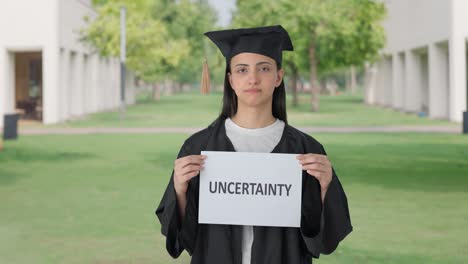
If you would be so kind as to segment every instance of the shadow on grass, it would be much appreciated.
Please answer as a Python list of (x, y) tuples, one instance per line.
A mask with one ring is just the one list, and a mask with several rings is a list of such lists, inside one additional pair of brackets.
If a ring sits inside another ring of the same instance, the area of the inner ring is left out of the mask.
[[(0, 185), (12, 184), (18, 179), (26, 175), (19, 173), (17, 168), (24, 166), (28, 166), (26, 164), (37, 162), (46, 163), (71, 162), (87, 159), (95, 158), (96, 155), (89, 153), (60, 151), (62, 152), (52, 152), (42, 149), (33, 148), (29, 147), (11, 146), (3, 150), (0, 156)], [(33, 176), (28, 174), (27, 176)]]
[(0, 164), (4, 165), (10, 162), (38, 162), (36, 161), (45, 162), (52, 162), (73, 161), (85, 159), (89, 159), (95, 157), (95, 155), (90, 153), (76, 152), (50, 152), (38, 149), (30, 148), (19, 147), (17, 148), (10, 148), (3, 151), (2, 155), (0, 155)]
[(338, 164), (337, 171), (338, 175), (346, 182), (351, 183), (359, 183), (375, 185), (385, 188), (390, 188), (414, 191), (414, 190), (428, 192), (468, 192), (467, 185), (468, 187), (468, 148), (455, 144), (446, 144), (442, 147), (437, 144), (413, 144), (409, 143), (404, 145), (381, 144), (372, 146), (362, 146), (355, 148), (356, 152), (348, 152), (351, 148), (347, 148), (346, 153), (342, 153), (336, 156), (335, 164)]
[[(433, 256), (429, 256), (415, 253), (415, 254), (402, 253), (398, 252), (372, 251), (365, 250), (354, 248), (344, 247), (340, 247), (330, 256), (323, 256), (319, 259), (313, 262), (318, 264), (323, 263), (354, 263), (358, 264), (369, 263), (377, 263), (388, 264), (392, 263), (399, 264), (426, 263), (436, 263), (443, 260), (435, 260)], [(451, 261), (456, 261), (453, 257), (449, 256), (442, 261), (444, 262), (449, 263), (455, 263)], [(337, 261), (329, 261), (332, 259)]]
[[(341, 95), (337, 96), (320, 96), (320, 111), (316, 113), (323, 113), (328, 114), (338, 112), (345, 112), (350, 110), (348, 109), (354, 109), (364, 107), (363, 98), (356, 96), (352, 96)], [(287, 110), (293, 110), (299, 112), (306, 112), (311, 113), (311, 97), (307, 97), (301, 96), (298, 101), (298, 105), (294, 106), (293, 105), (292, 97), (287, 99)]]
[[(16, 180), (23, 176), (24, 175), (22, 175), (11, 170), (0, 167), (0, 186), (2, 185), (6, 185), (14, 183)], [(1, 162), (0, 165), (2, 165)]]

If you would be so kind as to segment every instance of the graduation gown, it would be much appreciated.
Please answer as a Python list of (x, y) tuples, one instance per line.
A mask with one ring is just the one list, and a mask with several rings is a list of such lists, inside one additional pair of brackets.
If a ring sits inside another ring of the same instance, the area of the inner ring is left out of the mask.
[[(346, 195), (334, 170), (333, 175), (322, 206), (320, 185), (316, 179), (303, 171), (302, 180), (302, 195), (301, 224), (300, 228), (254, 226), (254, 238), (251, 255), (251, 264), (278, 264), (283, 263), (294, 264), (311, 263), (312, 257), (318, 258), (321, 253), (326, 254), (332, 253), (338, 245), (352, 230)], [(187, 191), (187, 203), (184, 220), (180, 217), (173, 181), (173, 171), (169, 183), (160, 203), (155, 212), (161, 224), (161, 232), (166, 238), (166, 249), (171, 256), (177, 258), (185, 249), (191, 256), (191, 264), (242, 264), (242, 226), (232, 225), (198, 224), (199, 175), (190, 180)], [(235, 151), (233, 146), (226, 134), (224, 120), (220, 118), (214, 121), (211, 125), (189, 137), (182, 146), (177, 158), (192, 155), (200, 155), (200, 151)], [(286, 124), (281, 139), (272, 152), (277, 153), (291, 153), (302, 154), (309, 153), (326, 154), (322, 145), (312, 137)]]

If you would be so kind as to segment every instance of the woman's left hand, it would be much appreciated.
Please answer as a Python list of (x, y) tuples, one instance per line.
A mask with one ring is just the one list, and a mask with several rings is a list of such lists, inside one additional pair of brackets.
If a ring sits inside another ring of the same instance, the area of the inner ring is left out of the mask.
[(316, 178), (319, 182), (321, 187), (323, 199), (324, 195), (332, 179), (332, 167), (331, 163), (326, 155), (323, 155), (310, 153), (308, 154), (303, 154), (296, 156), (302, 166), (302, 169), (307, 171), (308, 174)]

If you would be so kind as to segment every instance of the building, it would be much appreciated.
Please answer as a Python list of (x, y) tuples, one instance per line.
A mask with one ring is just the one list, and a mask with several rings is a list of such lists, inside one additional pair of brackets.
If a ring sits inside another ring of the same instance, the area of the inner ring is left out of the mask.
[[(3, 1), (0, 5), (0, 126), (3, 126), (3, 115), (20, 111), (21, 118), (38, 120), (46, 124), (57, 123), (75, 117), (90, 113), (118, 108), (120, 104), (120, 67), (118, 58), (103, 58), (91, 49), (80, 42), (80, 29), (86, 25), (83, 19), (86, 15), (91, 18), (97, 15), (91, 4), (91, 0), (17, 0), (13, 1)], [(126, 81), (126, 104), (134, 103), (133, 73), (127, 73)]]
[(387, 43), (382, 53), (382, 57), (369, 72), (369, 76), (365, 91), (365, 101), (369, 104), (373, 104), (391, 108), (410, 113), (423, 113), (434, 119), (445, 119), (458, 122), (462, 121), (464, 111), (467, 111), (467, 96), (468, 84), (467, 80), (468, 42), (468, 0), (382, 0), (387, 7), (388, 15), (383, 25), (387, 35)]

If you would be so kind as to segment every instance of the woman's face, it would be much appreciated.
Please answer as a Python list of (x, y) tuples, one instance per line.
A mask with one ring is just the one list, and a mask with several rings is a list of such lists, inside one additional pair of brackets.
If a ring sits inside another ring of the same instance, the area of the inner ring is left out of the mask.
[(231, 58), (230, 65), (231, 72), (228, 75), (230, 84), (238, 98), (238, 106), (261, 107), (271, 104), (273, 96), (274, 89), (281, 84), (284, 72), (282, 69), (278, 70), (274, 59), (266, 56), (254, 53), (241, 53)]

